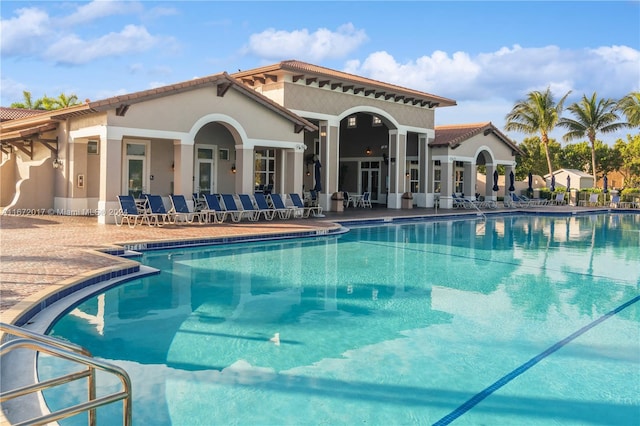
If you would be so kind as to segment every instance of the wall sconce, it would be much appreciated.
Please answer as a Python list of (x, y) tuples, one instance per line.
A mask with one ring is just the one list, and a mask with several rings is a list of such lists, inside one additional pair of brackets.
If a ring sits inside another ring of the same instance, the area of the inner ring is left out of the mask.
[(171, 165), (171, 170), (174, 171), (175, 171), (175, 164), (173, 161)]
[(61, 169), (63, 166), (63, 162), (59, 158), (55, 158), (53, 161), (53, 168), (56, 169)]
[(369, 156), (372, 154), (372, 151), (370, 147), (367, 147), (365, 151), (365, 153), (368, 157)]
[(235, 174), (237, 170), (235, 165), (234, 163), (231, 167), (231, 171), (234, 175)]
[(310, 176), (311, 174), (309, 168), (309, 163), (307, 163), (306, 168), (306, 176)]
[(410, 178), (410, 172), (406, 172), (406, 178)]

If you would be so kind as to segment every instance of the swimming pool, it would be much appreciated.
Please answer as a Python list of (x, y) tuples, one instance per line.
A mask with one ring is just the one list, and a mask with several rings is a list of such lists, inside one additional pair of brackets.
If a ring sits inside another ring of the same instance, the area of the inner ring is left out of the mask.
[[(50, 334), (72, 341), (125, 368), (133, 379), (134, 423), (159, 425), (238, 424), (525, 424), (632, 424), (640, 413), (640, 215), (600, 214), (579, 216), (508, 216), (477, 220), (455, 220), (356, 228), (340, 236), (227, 246), (146, 252), (141, 262), (161, 270), (160, 274), (128, 282), (82, 303), (56, 322)], [(44, 393), (48, 404), (55, 409), (85, 399), (86, 388), (71, 384), (62, 389)], [(38, 372), (45, 379), (65, 365), (41, 355)], [(120, 419), (122, 409), (117, 405), (99, 410), (99, 420)], [(86, 416), (78, 416), (61, 424), (86, 424)], [(109, 382), (102, 392), (110, 391), (118, 385)]]

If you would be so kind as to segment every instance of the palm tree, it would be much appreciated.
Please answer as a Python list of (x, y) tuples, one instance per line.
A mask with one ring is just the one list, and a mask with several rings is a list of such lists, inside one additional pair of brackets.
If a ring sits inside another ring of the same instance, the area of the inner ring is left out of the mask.
[(572, 104), (567, 108), (573, 115), (576, 119), (566, 118), (562, 118), (557, 124), (570, 130), (562, 137), (566, 141), (587, 137), (591, 145), (592, 174), (594, 179), (594, 187), (597, 181), (596, 158), (596, 147), (595, 149), (596, 136), (597, 132), (608, 133), (614, 132), (626, 127), (627, 124), (619, 121), (620, 119), (616, 112), (617, 102), (611, 99), (597, 99), (597, 95), (595, 91), (590, 99), (584, 95), (580, 102)]
[(526, 100), (521, 100), (516, 103), (511, 111), (506, 117), (505, 129), (508, 131), (514, 131), (523, 133), (529, 135), (540, 134), (540, 138), (545, 150), (549, 174), (553, 174), (553, 169), (549, 149), (549, 139), (548, 135), (554, 128), (558, 122), (563, 109), (564, 101), (571, 92), (567, 92), (556, 104), (549, 87), (543, 92), (535, 91), (529, 93)]
[(10, 105), (11, 108), (34, 109), (32, 110), (41, 109), (45, 109), (42, 99), (33, 100), (31, 92), (25, 90), (23, 93), (23, 102), (15, 102)]
[(626, 116), (628, 123), (630, 127), (640, 127), (640, 92), (632, 92), (627, 95), (618, 102), (618, 109)]
[(52, 109), (60, 109), (79, 104), (78, 98), (74, 93), (68, 96), (62, 93), (56, 98), (52, 99), (54, 108)]

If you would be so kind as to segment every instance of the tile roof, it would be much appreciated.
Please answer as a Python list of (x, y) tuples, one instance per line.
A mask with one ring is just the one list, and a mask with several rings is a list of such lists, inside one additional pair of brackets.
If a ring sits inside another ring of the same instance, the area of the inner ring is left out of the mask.
[(0, 107), (0, 120), (1, 122), (29, 117), (47, 112), (46, 110), (39, 110), (19, 108)]
[[(278, 71), (285, 71), (293, 73), (308, 74), (322, 78), (334, 79), (337, 87), (347, 87), (345, 83), (356, 90), (363, 91), (367, 89), (375, 91), (378, 94), (383, 94), (388, 97), (394, 97), (395, 100), (403, 99), (407, 101), (412, 100), (415, 102), (422, 101), (430, 107), (456, 106), (456, 101), (451, 99), (371, 79), (356, 75), (319, 66), (295, 60), (287, 60), (279, 63), (266, 66), (250, 70), (233, 73), (232, 77), (236, 78), (247, 84), (251, 85), (255, 78), (265, 79), (269, 77), (274, 78), (274, 73)], [(299, 79), (305, 78), (302, 74)]]
[[(28, 116), (2, 123), (0, 127), (0, 136), (2, 140), (20, 135), (21, 130), (34, 128), (51, 122), (102, 111), (113, 109), (118, 113), (118, 108), (124, 114), (127, 108), (132, 104), (192, 90), (207, 86), (217, 86), (219, 96), (223, 96), (226, 91), (231, 88), (254, 100), (294, 123), (296, 132), (304, 130), (311, 131), (317, 130), (317, 126), (285, 108), (263, 95), (247, 87), (224, 72), (209, 76), (151, 89), (108, 98), (96, 101), (87, 101), (86, 103), (61, 109), (48, 111), (40, 111), (40, 114)], [(13, 133), (9, 137), (9, 132)]]
[(514, 142), (501, 132), (490, 122), (484, 122), (480, 123), (475, 123), (451, 125), (435, 126), (435, 140), (428, 145), (433, 146), (447, 146), (454, 149), (467, 140), (481, 133), (486, 136), (492, 133), (495, 135), (520, 155), (524, 154)]

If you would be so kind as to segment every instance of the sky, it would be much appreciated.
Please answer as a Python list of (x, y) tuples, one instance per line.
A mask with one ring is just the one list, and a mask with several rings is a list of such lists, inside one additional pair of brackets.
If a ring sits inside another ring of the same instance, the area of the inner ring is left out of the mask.
[[(382, 81), (456, 100), (458, 106), (435, 109), (436, 125), (491, 122), (518, 144), (526, 135), (504, 131), (505, 117), (530, 91), (550, 89), (557, 101), (570, 91), (564, 106), (596, 93), (599, 98), (618, 99), (640, 88), (640, 1), (342, 1), (324, 2), (302, 1), (85, 1), (0, 1), (0, 106), (22, 101), (25, 89), (36, 99), (45, 95), (55, 97), (62, 93), (94, 101), (226, 71), (230, 73), (294, 59)], [(598, 138), (608, 144), (638, 130), (626, 130), (610, 135), (598, 134)], [(560, 143), (564, 131), (558, 129), (551, 134)]]

